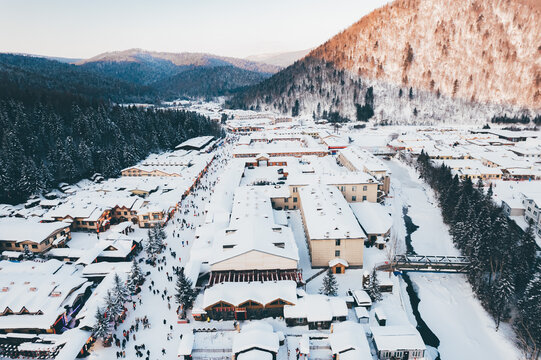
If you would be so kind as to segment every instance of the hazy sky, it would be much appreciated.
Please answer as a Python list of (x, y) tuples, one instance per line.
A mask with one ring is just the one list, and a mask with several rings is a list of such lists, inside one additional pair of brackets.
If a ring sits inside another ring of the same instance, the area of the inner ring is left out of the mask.
[(388, 0), (147, 0), (0, 0), (0, 52), (18, 52), (63, 57), (86, 58), (108, 51), (142, 48), (149, 50), (177, 52), (206, 52), (228, 56), (243, 57), (254, 54), (301, 50), (316, 46), (350, 25), (372, 10), (388, 2)]

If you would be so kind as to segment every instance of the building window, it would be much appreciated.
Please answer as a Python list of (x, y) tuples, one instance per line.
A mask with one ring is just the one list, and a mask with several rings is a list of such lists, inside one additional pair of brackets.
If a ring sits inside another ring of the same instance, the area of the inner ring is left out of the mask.
[(363, 186), (363, 191), (367, 191), (367, 189), (368, 189), (366, 185)]
[(285, 207), (285, 210), (289, 210), (289, 206), (287, 204)]
[(367, 196), (363, 196), (362, 199), (362, 201), (366, 201), (367, 200)]
[(33, 250), (34, 249), (37, 249), (38, 246), (36, 245), (32, 245)]
[(356, 191), (356, 186), (352, 186), (352, 191)]
[(335, 257), (339, 257), (340, 255), (340, 250), (335, 250)]
[(289, 198), (285, 198), (284, 202), (287, 203), (288, 203)]
[(356, 201), (356, 196), (352, 196), (352, 201)]
[(335, 241), (335, 245), (338, 246), (340, 246), (341, 242), (341, 240), (340, 239), (336, 239)]
[(294, 197), (293, 200), (294, 203), (296, 203), (298, 199), (296, 198), (298, 197)]
[(293, 191), (294, 193), (298, 192), (298, 191), (297, 187), (293, 187)]

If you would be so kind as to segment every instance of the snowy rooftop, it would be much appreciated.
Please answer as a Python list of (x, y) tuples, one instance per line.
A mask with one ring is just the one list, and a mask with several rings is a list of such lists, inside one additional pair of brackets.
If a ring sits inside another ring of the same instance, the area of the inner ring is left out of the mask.
[[(0, 294), (0, 308), (2, 312), (7, 309), (13, 312), (13, 315), (0, 316), (0, 329), (48, 329), (65, 310), (64, 306), (71, 306), (75, 300), (75, 295), (83, 292), (89, 284), (86, 279), (82, 278), (77, 268), (71, 265), (64, 264), (56, 260), (51, 260), (44, 262), (27, 261), (19, 263), (13, 263), (5, 261), (0, 261), (0, 286), (2, 290)], [(17, 314), (24, 310), (31, 314)]]
[(199, 137), (191, 138), (176, 146), (176, 149), (180, 149), (185, 147), (202, 148), (211, 141), (215, 137), (211, 136), (201, 136)]
[(384, 234), (389, 231), (393, 223), (393, 221), (386, 207), (378, 203), (373, 203), (364, 201), (366, 202), (351, 203), (349, 204), (355, 216), (364, 230), (368, 234)]
[(340, 191), (335, 186), (316, 185), (299, 188), (299, 192), (302, 205), (302, 209), (310, 239), (326, 239), (349, 238), (365, 238), (366, 236), (357, 221), (351, 209)]
[(333, 330), (329, 337), (331, 349), (333, 354), (340, 354), (338, 358), (343, 359), (347, 356), (351, 359), (366, 360), (372, 359), (369, 343), (368, 343), (363, 326), (361, 324), (350, 321), (347, 321), (333, 324)]
[(318, 294), (308, 294), (298, 300), (296, 305), (288, 305), (284, 306), (284, 318), (306, 318), (308, 322), (325, 321), (330, 321), (336, 317), (345, 317), (348, 315), (348, 311), (346, 303), (341, 297), (330, 297)]
[[(211, 265), (251, 251), (257, 251), (298, 261), (298, 251), (292, 231), (286, 226), (276, 224), (273, 211), (269, 197), (260, 192), (259, 187), (238, 187), (235, 192), (233, 207), (229, 226), (215, 235), (214, 243), (212, 249), (212, 256)], [(268, 264), (261, 264), (262, 268), (267, 268)]]
[(411, 325), (392, 325), (388, 326), (375, 326), (371, 327), (375, 344), (379, 351), (415, 350), (426, 350), (426, 347), (419, 332)]
[(257, 349), (262, 349), (273, 353), (277, 353), (279, 348), (279, 339), (278, 334), (273, 331), (273, 326), (264, 321), (255, 321), (243, 325), (240, 332), (235, 334), (233, 338), (232, 353), (237, 354), (244, 351), (256, 348)]
[(10, 217), (0, 218), (0, 241), (14, 241), (21, 242), (26, 241), (41, 242), (53, 233), (69, 227), (69, 224), (61, 222), (41, 223), (36, 219), (32, 218), (26, 219)]

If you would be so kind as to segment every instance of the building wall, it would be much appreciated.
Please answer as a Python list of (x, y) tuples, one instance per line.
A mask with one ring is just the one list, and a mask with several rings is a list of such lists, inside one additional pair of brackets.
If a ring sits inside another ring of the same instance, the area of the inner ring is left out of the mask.
[(138, 214), (138, 221), (139, 227), (144, 228), (149, 228), (153, 227), (158, 223), (162, 223), (164, 218), (164, 213), (162, 212), (148, 212), (150, 213)]
[(359, 202), (366, 201), (375, 203), (378, 202), (378, 183), (360, 183), (358, 184), (334, 184), (342, 193), (347, 202)]
[(282, 269), (284, 270), (297, 268), (297, 261), (290, 259), (257, 251), (251, 251), (249, 252), (224, 261), (211, 265), (211, 271), (219, 271), (236, 270), (240, 271), (245, 270), (267, 270)]
[[(340, 258), (346, 260), (350, 266), (357, 267), (362, 267), (363, 263), (364, 238), (343, 238), (341, 239), (310, 239), (309, 244), (312, 266), (317, 267), (327, 267), (331, 259)], [(340, 240), (340, 245), (336, 245), (336, 240)], [(339, 256), (336, 255), (336, 251), (340, 251)]]
[(0, 251), (8, 250), (11, 251), (24, 251), (25, 245), (27, 245), (29, 250), (34, 253), (41, 253), (51, 248), (54, 240), (65, 235), (66, 239), (64, 243), (71, 239), (71, 232), (69, 227), (66, 228), (58, 230), (47, 237), (38, 243), (33, 241), (26, 241), (20, 242), (12, 241), (0, 240)]

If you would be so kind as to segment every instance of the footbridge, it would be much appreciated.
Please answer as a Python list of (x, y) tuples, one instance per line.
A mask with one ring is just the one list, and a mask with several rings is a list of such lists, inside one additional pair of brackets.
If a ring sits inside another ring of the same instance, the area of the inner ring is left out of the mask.
[(396, 255), (391, 262), (386, 262), (376, 267), (380, 270), (395, 271), (437, 272), (452, 273), (467, 273), (471, 265), (470, 258), (466, 256), (428, 255)]

